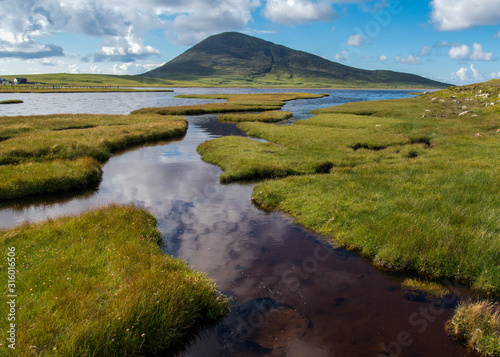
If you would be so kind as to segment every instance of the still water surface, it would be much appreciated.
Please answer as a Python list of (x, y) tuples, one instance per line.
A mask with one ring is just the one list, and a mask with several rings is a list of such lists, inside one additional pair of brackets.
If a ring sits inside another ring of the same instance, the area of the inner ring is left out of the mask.
[[(0, 225), (6, 227), (28, 220), (37, 220), (81, 211), (110, 202), (129, 203), (147, 207), (157, 218), (164, 237), (162, 249), (166, 253), (181, 257), (198, 270), (203, 271), (216, 282), (219, 289), (234, 300), (234, 308), (224, 321), (205, 330), (182, 352), (180, 356), (375, 356), (467, 356), (466, 352), (444, 333), (444, 324), (451, 314), (449, 307), (456, 301), (451, 297), (447, 308), (422, 301), (412, 301), (406, 298), (400, 289), (400, 278), (383, 273), (368, 262), (342, 249), (332, 247), (318, 236), (293, 223), (288, 217), (278, 212), (264, 213), (251, 204), (252, 184), (219, 185), (218, 178), (222, 170), (200, 160), (195, 148), (203, 141), (225, 135), (245, 135), (233, 125), (218, 123), (213, 115), (189, 116), (189, 130), (182, 140), (137, 149), (112, 157), (103, 169), (103, 179), (98, 189), (72, 198), (57, 197), (41, 201), (1, 207), (0, 212)], [(26, 103), (0, 110), (0, 115), (18, 115), (72, 112), (109, 113), (123, 114), (142, 107), (200, 103), (208, 101), (173, 99), (174, 93), (95, 93), (91, 94), (29, 94), (16, 96)], [(284, 109), (292, 111), (297, 119), (307, 118), (311, 109), (352, 101), (404, 97), (405, 91), (363, 91), (311, 90), (318, 93), (329, 93), (330, 97), (320, 99), (288, 102)], [(174, 94), (214, 92), (273, 92), (278, 90), (178, 89)]]

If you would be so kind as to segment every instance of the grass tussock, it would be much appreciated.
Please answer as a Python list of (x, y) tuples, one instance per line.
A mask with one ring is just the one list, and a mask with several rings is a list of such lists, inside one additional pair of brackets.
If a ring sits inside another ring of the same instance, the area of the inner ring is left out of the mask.
[(23, 117), (0, 117), (0, 198), (11, 199), (34, 195), (74, 190), (96, 183), (100, 177), (100, 164), (106, 162), (113, 153), (147, 142), (172, 139), (183, 136), (187, 129), (187, 122), (184, 118), (153, 115), (90, 115), (86, 114), (72, 115), (27, 116)]
[(326, 95), (320, 95), (304, 93), (265, 93), (261, 94), (223, 94), (217, 95), (213, 94), (199, 95), (179, 95), (178, 98), (216, 99), (222, 99), (228, 101), (223, 103), (215, 103), (199, 105), (178, 106), (174, 107), (143, 108), (132, 112), (132, 114), (152, 114), (150, 113), (165, 115), (193, 115), (217, 113), (256, 112), (278, 110), (284, 105), (286, 101), (298, 99), (319, 98)]
[(283, 121), (292, 118), (293, 116), (292, 112), (282, 111), (266, 111), (268, 112), (258, 113), (232, 114), (222, 115), (217, 117), (218, 120), (222, 122), (243, 122), (247, 121), (254, 122), (258, 122), (275, 123)]
[[(105, 356), (127, 356), (144, 355), (174, 348), (187, 336), (201, 326), (222, 317), (227, 312), (227, 302), (217, 292), (213, 283), (205, 276), (192, 270), (182, 261), (162, 254), (159, 245), (162, 236), (157, 229), (155, 219), (146, 211), (129, 206), (112, 205), (77, 216), (66, 217), (35, 224), (26, 224), (12, 229), (0, 231), (0, 243), (2, 251), (8, 252), (7, 248), (15, 248), (16, 280), (15, 291), (18, 296), (16, 302), (16, 356)], [(0, 312), (7, 317), (9, 306), (3, 303)], [(1, 332), (2, 340), (6, 341), (6, 325)], [(2, 259), (1, 266), (6, 269), (7, 259)]]
[(24, 102), (21, 100), (16, 99), (12, 99), (10, 100), (6, 100), (0, 101), (0, 104), (20, 104)]
[(500, 356), (500, 304), (488, 301), (481, 301), (477, 302), (462, 302), (456, 309), (453, 317), (448, 325), (449, 329), (472, 351), (482, 356), (495, 357)]
[[(324, 109), (316, 117), (286, 126), (245, 122), (238, 125), (249, 134), (269, 141), (263, 143), (244, 138), (221, 138), (201, 144), (198, 149), (203, 159), (219, 165), (224, 171), (220, 181), (259, 178), (281, 178), (257, 184), (252, 198), (262, 209), (286, 211), (300, 223), (349, 249), (353, 249), (370, 258), (377, 264), (391, 269), (416, 271), (437, 278), (458, 278), (480, 291), (496, 294), (500, 293), (500, 171), (499, 142), (500, 116), (496, 110), (478, 103), (473, 115), (456, 115), (460, 102), (432, 100), (444, 93), (437, 92), (431, 97), (351, 104)], [(444, 91), (450, 100), (455, 94)], [(324, 170), (317, 170), (316, 164)]]
[(427, 300), (431, 301), (437, 299), (441, 299), (450, 293), (449, 289), (435, 282), (422, 280), (419, 279), (407, 278), (401, 284), (403, 292), (410, 297), (415, 297), (424, 296)]

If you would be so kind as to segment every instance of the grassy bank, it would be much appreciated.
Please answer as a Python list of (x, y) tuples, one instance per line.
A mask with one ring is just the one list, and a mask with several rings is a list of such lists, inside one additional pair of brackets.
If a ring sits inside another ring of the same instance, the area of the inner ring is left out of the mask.
[(292, 118), (293, 114), (291, 112), (283, 111), (265, 111), (267, 112), (257, 113), (233, 114), (222, 115), (217, 117), (218, 120), (222, 122), (231, 122), (235, 123), (242, 122), (258, 122), (275, 123), (283, 121)]
[[(226, 300), (217, 293), (213, 283), (204, 276), (188, 268), (184, 262), (162, 254), (159, 245), (161, 237), (153, 217), (143, 210), (128, 206), (113, 205), (73, 217), (67, 217), (36, 224), (26, 224), (12, 229), (0, 231), (0, 245), (5, 257), (0, 264), (6, 273), (8, 252), (14, 251), (16, 274), (14, 291), (10, 294), (16, 294), (16, 350), (10, 355), (23, 356), (121, 356), (144, 355), (174, 348), (199, 327), (223, 316), (227, 310)], [(0, 350), (4, 356), (13, 351), (6, 347), (8, 326), (6, 317), (2, 323)], [(0, 308), (2, 315), (7, 316), (10, 311), (5, 299)]]
[(143, 108), (132, 112), (132, 114), (150, 114), (173, 115), (190, 115), (220, 113), (251, 112), (273, 111), (280, 109), (287, 101), (299, 99), (318, 98), (324, 97), (324, 94), (319, 95), (306, 93), (264, 93), (262, 94), (217, 94), (195, 95), (180, 95), (175, 97), (180, 98), (215, 99), (225, 100), (227, 102), (196, 105), (169, 107), (159, 107)]
[(149, 115), (95, 115), (81, 114), (75, 115), (55, 115), (12, 117), (0, 117), (0, 199), (8, 199), (80, 189), (99, 182), (101, 175), (100, 166), (109, 159), (111, 154), (142, 143), (179, 138), (183, 136), (187, 129), (187, 121), (180, 117)]
[(500, 356), (500, 304), (486, 301), (479, 302), (463, 302), (457, 308), (453, 317), (447, 328), (453, 333), (472, 351), (477, 354), (485, 356), (494, 357)]

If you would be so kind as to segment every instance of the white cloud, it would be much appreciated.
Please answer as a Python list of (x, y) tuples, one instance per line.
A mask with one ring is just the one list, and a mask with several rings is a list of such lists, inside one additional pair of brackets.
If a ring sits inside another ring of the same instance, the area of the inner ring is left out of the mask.
[(447, 31), (462, 30), (481, 25), (496, 25), (500, 23), (500, 8), (498, 0), (434, 0), (430, 3), (432, 8), (431, 19), (439, 31)]
[(480, 73), (475, 67), (473, 64), (470, 67), (471, 71), (473, 75), (474, 79), (478, 80), (482, 79), (482, 75)]
[(488, 53), (484, 52), (482, 44), (474, 43), (473, 46), (474, 51), (471, 55), (470, 59), (472, 60), (481, 61), (491, 61), (493, 58), (493, 53)]
[(484, 80), (483, 76), (476, 67), (473, 64), (469, 66), (470, 70), (466, 67), (461, 67), (457, 72), (453, 72), (452, 74), (452, 78), (460, 80), (462, 82), (467, 82), (469, 83), (476, 82)]
[(256, 0), (211, 0), (209, 1), (195, 0), (190, 1), (195, 4), (186, 8), (184, 12), (176, 14), (174, 19), (166, 22), (166, 26), (173, 31), (173, 37), (177, 44), (184, 45), (193, 45), (211, 35), (222, 32), (236, 30), (242, 30), (246, 28), (252, 17), (250, 12), (261, 4)]
[(352, 35), (348, 38), (347, 42), (347, 46), (354, 47), (360, 47), (364, 45), (365, 44), (365, 40), (361, 34), (355, 34), (357, 35)]
[(500, 72), (496, 73), (492, 73), (491, 76), (492, 79), (500, 79)]
[(303, 24), (316, 21), (327, 21), (333, 19), (336, 15), (335, 11), (332, 9), (331, 4), (327, 1), (314, 2), (309, 0), (267, 0), (263, 13), (266, 18), (278, 23), (288, 25)]
[(395, 57), (395, 61), (398, 63), (409, 64), (413, 65), (422, 63), (421, 62), (421, 59), (422, 58), (411, 55), (410, 55), (406, 57), (398, 56)]
[(461, 67), (457, 72), (453, 72), (452, 75), (453, 78), (457, 78), (461, 80), (461, 81), (465, 81), (468, 77), (468, 69), (464, 67)]
[(388, 61), (388, 57), (386, 55), (382, 55), (376, 60), (379, 62), (380, 62), (384, 63)]
[(127, 62), (129, 63), (115, 64), (113, 65), (112, 70), (114, 74), (138, 74), (143, 73), (156, 68), (157, 68), (165, 63), (158, 63), (140, 64), (131, 62)]
[(493, 53), (489, 52), (485, 52), (482, 45), (478, 43), (474, 43), (472, 53), (468, 46), (463, 44), (462, 45), (454, 46), (449, 50), (449, 58), (457, 60), (464, 60), (485, 61), (493, 61)]
[(342, 51), (342, 52), (335, 54), (335, 60), (338, 61), (348, 61), (350, 59), (350, 55), (349, 52), (345, 51)]
[(103, 46), (94, 57), (94, 61), (111, 60), (121, 60), (124, 62), (133, 62), (136, 58), (147, 57), (153, 55), (158, 55), (160, 52), (156, 49), (148, 45), (143, 45), (143, 40), (135, 35), (134, 34), (132, 25), (130, 25), (126, 36), (118, 36), (110, 39), (108, 45)]
[(463, 45), (452, 47), (449, 51), (449, 57), (452, 59), (459, 60), (463, 60), (468, 59), (471, 53), (470, 49), (467, 45), (461, 44)]

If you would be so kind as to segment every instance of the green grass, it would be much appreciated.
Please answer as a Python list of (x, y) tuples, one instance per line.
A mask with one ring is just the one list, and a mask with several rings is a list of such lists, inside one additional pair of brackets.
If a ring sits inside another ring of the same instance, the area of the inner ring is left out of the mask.
[(14, 99), (12, 100), (8, 100), (0, 101), (0, 104), (19, 104), (24, 102), (21, 100)]
[(0, 117), (0, 199), (11, 199), (36, 195), (75, 190), (93, 185), (100, 180), (101, 173), (100, 166), (107, 161), (112, 154), (142, 143), (181, 138), (187, 130), (187, 121), (180, 117), (152, 115), (114, 115), (64, 114), (62, 115), (28, 116), (20, 117)]
[(479, 302), (462, 302), (456, 309), (453, 317), (451, 321), (448, 325), (449, 330), (453, 333), (472, 351), (479, 355), (491, 357), (496, 357), (500, 356), (500, 307), (498, 303), (494, 303), (487, 301), (481, 301)]
[(192, 115), (216, 113), (224, 113), (274, 111), (280, 109), (287, 101), (299, 99), (316, 98), (325, 97), (325, 93), (320, 95), (304, 93), (263, 93), (261, 94), (216, 94), (194, 95), (180, 95), (175, 97), (180, 98), (215, 99), (223, 99), (227, 101), (223, 103), (215, 103), (199, 105), (194, 105), (170, 107), (159, 107), (143, 108), (132, 112), (132, 114), (149, 114), (174, 115)]
[(420, 279), (406, 278), (402, 283), (402, 289), (406, 296), (413, 297), (424, 296), (428, 301), (432, 301), (437, 299), (441, 299), (450, 293), (449, 289), (436, 282), (421, 280)]
[(218, 120), (222, 122), (231, 122), (235, 123), (248, 121), (253, 122), (258, 122), (275, 123), (283, 121), (292, 118), (293, 116), (292, 112), (282, 111), (266, 111), (268, 112), (256, 113), (232, 114), (222, 115), (217, 117)]
[(5, 317), (2, 323), (0, 348), (2, 355), (31, 356), (122, 356), (145, 355), (175, 348), (202, 326), (222, 317), (228, 309), (226, 300), (217, 292), (213, 283), (204, 275), (193, 271), (182, 261), (162, 254), (159, 245), (162, 235), (156, 228), (156, 220), (146, 211), (129, 206), (112, 205), (75, 216), (65, 217), (40, 223), (26, 224), (12, 229), (0, 231), (0, 245), (4, 256), (0, 263), (3, 271), (7, 272), (8, 248), (15, 249), (16, 333), (16, 351), (7, 348), (8, 306), (5, 299), (0, 308), (0, 312)]

